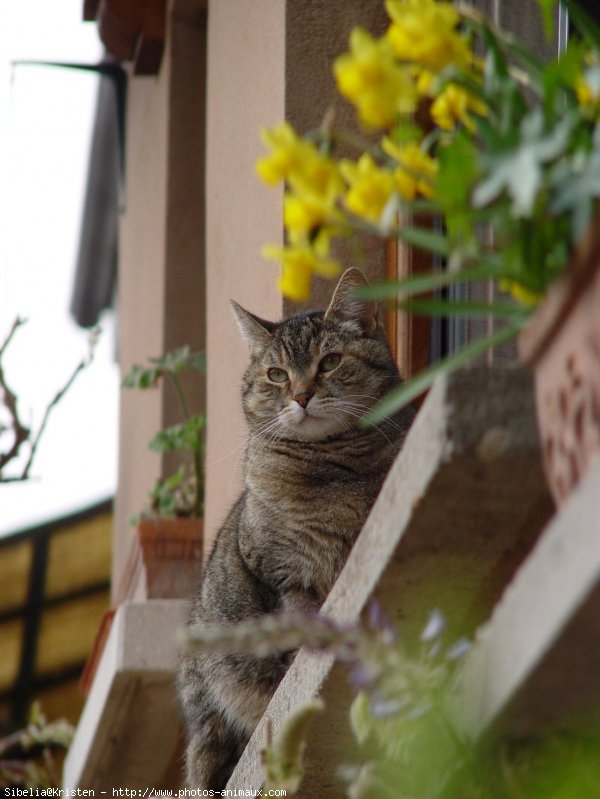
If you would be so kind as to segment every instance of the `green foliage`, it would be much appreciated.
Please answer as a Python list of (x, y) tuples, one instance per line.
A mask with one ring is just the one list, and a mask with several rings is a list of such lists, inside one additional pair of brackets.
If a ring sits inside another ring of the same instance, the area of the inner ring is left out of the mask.
[(189, 459), (180, 465), (176, 472), (158, 480), (150, 493), (151, 509), (156, 515), (167, 517), (196, 515), (201, 517), (203, 510), (203, 476), (204, 444), (203, 433), (206, 421), (205, 416), (191, 413), (180, 378), (184, 372), (203, 374), (205, 370), (205, 353), (192, 352), (187, 345), (166, 353), (159, 357), (148, 358), (148, 365), (135, 364), (122, 382), (122, 387), (145, 390), (156, 388), (161, 380), (169, 379), (176, 393), (184, 421), (159, 431), (150, 439), (149, 448), (156, 453), (176, 452)]
[(122, 381), (122, 386), (128, 388), (146, 389), (156, 387), (160, 379), (166, 377), (172, 378), (187, 369), (201, 374), (205, 373), (205, 357), (203, 352), (192, 353), (187, 345), (168, 352), (159, 357), (152, 357), (148, 359), (148, 366), (137, 364), (132, 367), (129, 373)]
[[(600, 782), (599, 730), (581, 728), (576, 732), (549, 732), (541, 738), (517, 739), (488, 739), (478, 743), (459, 731), (450, 709), (455, 706), (464, 677), (463, 658), (469, 654), (470, 642), (463, 638), (449, 645), (446, 641), (446, 622), (440, 611), (434, 610), (410, 655), (376, 605), (372, 606), (366, 620), (358, 625), (342, 625), (325, 617), (286, 612), (221, 627), (196, 626), (180, 634), (185, 651), (240, 653), (263, 657), (303, 646), (315, 652), (332, 654), (345, 668), (356, 692), (347, 719), (337, 718), (334, 723), (347, 727), (357, 744), (350, 755), (338, 751), (337, 772), (349, 799), (597, 799)], [(309, 767), (302, 759), (312, 720), (316, 713), (328, 713), (319, 700), (296, 707), (282, 725), (282, 731), (273, 743), (267, 735), (264, 757), (266, 789), (285, 789), (290, 797), (300, 790), (302, 776)], [(333, 721), (330, 709), (326, 723), (330, 728)]]
[(173, 425), (157, 433), (149, 442), (149, 448), (153, 451), (157, 452), (178, 451), (195, 453), (201, 450), (201, 435), (205, 425), (205, 416), (198, 415), (191, 417), (183, 423)]
[[(385, 3), (390, 25), (379, 39), (358, 28), (350, 35), (350, 50), (335, 61), (334, 72), (340, 93), (353, 104), (363, 132), (338, 130), (330, 113), (319, 130), (300, 137), (288, 124), (262, 135), (271, 153), (256, 164), (259, 175), (271, 186), (283, 181), (287, 248), (280, 248), (283, 272), (279, 287), (293, 299), (307, 299), (311, 273), (325, 274), (324, 262), (333, 239), (366, 233), (403, 242), (433, 254), (433, 274), (372, 288), (371, 297), (399, 298), (401, 308), (417, 313), (448, 317), (485, 315), (511, 318), (514, 333), (542, 300), (555, 279), (568, 268), (571, 253), (590, 226), (600, 198), (600, 28), (574, 0), (564, 2), (576, 32), (562, 54), (546, 61), (470, 4), (434, 0), (426, 3)], [(507, 299), (483, 305), (438, 296), (406, 304), (407, 297), (453, 284), (469, 285), (477, 280), (492, 280)], [(538, 0), (547, 35), (553, 34), (557, 0)], [(435, 373), (448, 372), (471, 359), (461, 356), (447, 358)], [(386, 400), (387, 413), (394, 413), (415, 391), (397, 392), (395, 403)], [(474, 357), (497, 342), (489, 339), (463, 354)], [(432, 371), (416, 378), (422, 386)]]
[(303, 755), (310, 726), (314, 717), (323, 711), (324, 705), (321, 700), (309, 700), (293, 709), (284, 722), (281, 729), (274, 742), (268, 740), (263, 753), (265, 772), (265, 790), (276, 789), (284, 789), (287, 796), (296, 794), (300, 786), (304, 772)]

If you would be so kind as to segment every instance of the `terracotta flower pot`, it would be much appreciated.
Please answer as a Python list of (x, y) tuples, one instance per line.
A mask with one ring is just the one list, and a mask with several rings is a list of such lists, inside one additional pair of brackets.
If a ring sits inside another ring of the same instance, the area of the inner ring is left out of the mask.
[(135, 600), (142, 601), (146, 599), (189, 598), (201, 574), (203, 533), (203, 520), (198, 518), (180, 517), (169, 519), (157, 517), (141, 518), (138, 525), (116, 599), (117, 605), (126, 600)]
[(107, 610), (102, 618), (91, 653), (80, 679), (80, 687), (86, 695), (92, 683), (108, 638), (117, 607), (125, 601), (142, 601), (153, 599), (190, 598), (200, 576), (202, 564), (203, 520), (196, 518), (182, 518), (167, 519), (157, 517), (142, 519), (137, 527), (123, 575), (116, 594), (114, 607)]
[(592, 462), (600, 454), (600, 232), (597, 218), (595, 226), (573, 257), (569, 270), (551, 288), (545, 300), (522, 333), (519, 342), (519, 353), (523, 361), (534, 368), (536, 399), (544, 466), (550, 489), (557, 504), (563, 503)]

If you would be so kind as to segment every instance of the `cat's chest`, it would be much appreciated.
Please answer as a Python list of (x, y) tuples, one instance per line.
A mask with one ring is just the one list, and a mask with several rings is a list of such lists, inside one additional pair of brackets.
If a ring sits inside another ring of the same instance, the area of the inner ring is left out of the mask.
[(382, 476), (356, 471), (345, 465), (340, 467), (330, 464), (322, 468), (320, 464), (292, 463), (283, 461), (274, 468), (265, 468), (249, 476), (247, 480), (248, 494), (248, 513), (255, 525), (293, 531), (304, 530), (321, 531), (350, 540), (354, 539), (362, 527), (381, 484)]
[(272, 526), (276, 529), (330, 531), (335, 535), (353, 541), (361, 528), (382, 484), (390, 458), (380, 450), (376, 453), (371, 446), (360, 446), (361, 442), (347, 442), (338, 442), (336, 446), (306, 447), (281, 444), (255, 459), (249, 459), (246, 479), (248, 514), (253, 523), (263, 528)]

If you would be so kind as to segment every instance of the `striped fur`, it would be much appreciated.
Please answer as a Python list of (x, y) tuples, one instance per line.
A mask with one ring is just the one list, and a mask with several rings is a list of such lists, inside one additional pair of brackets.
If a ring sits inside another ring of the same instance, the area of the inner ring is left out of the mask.
[[(245, 468), (245, 489), (220, 530), (190, 614), (190, 623), (223, 624), (289, 608), (318, 609), (331, 589), (364, 522), (411, 421), (413, 412), (407, 411), (375, 427), (361, 428), (358, 419), (401, 381), (372, 304), (355, 300), (351, 290), (366, 283), (362, 273), (353, 268), (343, 274), (327, 311), (298, 316), (279, 323), (268, 323), (233, 304), (238, 325), (250, 348), (251, 359), (242, 382), (242, 402), (249, 429)], [(223, 789), (233, 767), (289, 663), (290, 654), (259, 659), (247, 656), (189, 655), (182, 658), (179, 674), (179, 691), (188, 731), (186, 762), (188, 788)]]

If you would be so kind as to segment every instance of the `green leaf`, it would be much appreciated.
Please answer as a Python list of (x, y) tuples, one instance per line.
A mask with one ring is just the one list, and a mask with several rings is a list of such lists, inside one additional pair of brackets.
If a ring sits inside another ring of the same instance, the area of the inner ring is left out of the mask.
[(450, 144), (439, 149), (439, 160), (440, 168), (436, 183), (436, 195), (444, 213), (449, 238), (452, 243), (469, 241), (474, 238), (473, 211), (470, 200), (472, 189), (478, 176), (477, 153), (471, 137), (460, 131), (452, 140)]
[(170, 351), (159, 357), (149, 358), (150, 363), (157, 367), (164, 373), (176, 374), (187, 368), (197, 371), (204, 372), (205, 364), (205, 355), (201, 352), (191, 353), (189, 345), (185, 345)]
[(475, 188), (472, 199), (475, 207), (481, 207), (496, 200), (505, 190), (512, 200), (512, 213), (515, 218), (531, 216), (536, 199), (543, 185), (543, 176), (542, 165), (563, 155), (570, 142), (570, 137), (577, 118), (571, 113), (567, 113), (547, 134), (544, 129), (544, 118), (540, 107), (535, 107), (522, 121), (520, 129), (521, 137), (517, 147), (506, 152), (489, 162), (491, 167), (488, 174)]
[(360, 691), (356, 696), (351, 706), (349, 715), (351, 727), (355, 737), (359, 745), (364, 744), (372, 731), (373, 725), (373, 720), (370, 708), (370, 700), (368, 696), (364, 691)]
[(523, 317), (526, 313), (521, 305), (516, 303), (502, 302), (494, 303), (444, 300), (411, 300), (400, 303), (399, 307), (406, 311), (419, 315), (450, 317), (475, 317), (484, 316), (507, 317)]
[(122, 387), (129, 388), (147, 389), (156, 386), (158, 380), (166, 374), (174, 375), (185, 369), (189, 369), (201, 373), (205, 373), (205, 354), (201, 352), (190, 352), (190, 346), (186, 345), (156, 357), (152, 357), (148, 359), (150, 366), (135, 364), (122, 382)]
[(194, 416), (182, 423), (171, 426), (157, 433), (150, 441), (148, 446), (152, 451), (159, 452), (173, 451), (196, 452), (200, 450), (201, 446), (200, 433), (204, 427), (205, 419), (203, 416)]
[(161, 370), (156, 368), (147, 368), (139, 364), (135, 364), (131, 369), (129, 373), (123, 380), (121, 384), (122, 388), (127, 388), (146, 389), (155, 387), (161, 375)]
[(449, 252), (449, 248), (448, 241), (445, 235), (436, 231), (418, 228), (403, 227), (395, 231), (397, 237), (409, 244), (420, 249), (442, 256), (447, 256)]
[(563, 0), (563, 6), (567, 9), (569, 16), (569, 21), (572, 21), (582, 35), (588, 39), (593, 44), (596, 49), (600, 49), (600, 28), (593, 18), (574, 0)]
[(355, 290), (354, 294), (357, 298), (366, 299), (389, 299), (401, 295), (406, 297), (433, 291), (440, 288), (462, 283), (470, 283), (488, 279), (502, 278), (503, 274), (496, 263), (484, 263), (479, 266), (455, 272), (445, 271), (434, 272), (423, 274), (417, 274), (395, 282), (381, 282), (368, 287)]
[(541, 9), (545, 35), (548, 41), (552, 41), (554, 37), (554, 11), (556, 4), (556, 0), (536, 0)]
[(489, 336), (474, 342), (448, 357), (423, 370), (414, 377), (389, 394), (372, 410), (362, 418), (361, 423), (365, 426), (375, 424), (387, 417), (391, 416), (404, 407), (430, 387), (436, 378), (441, 375), (447, 375), (472, 361), (492, 348), (513, 338), (518, 334), (521, 326), (509, 326)]

